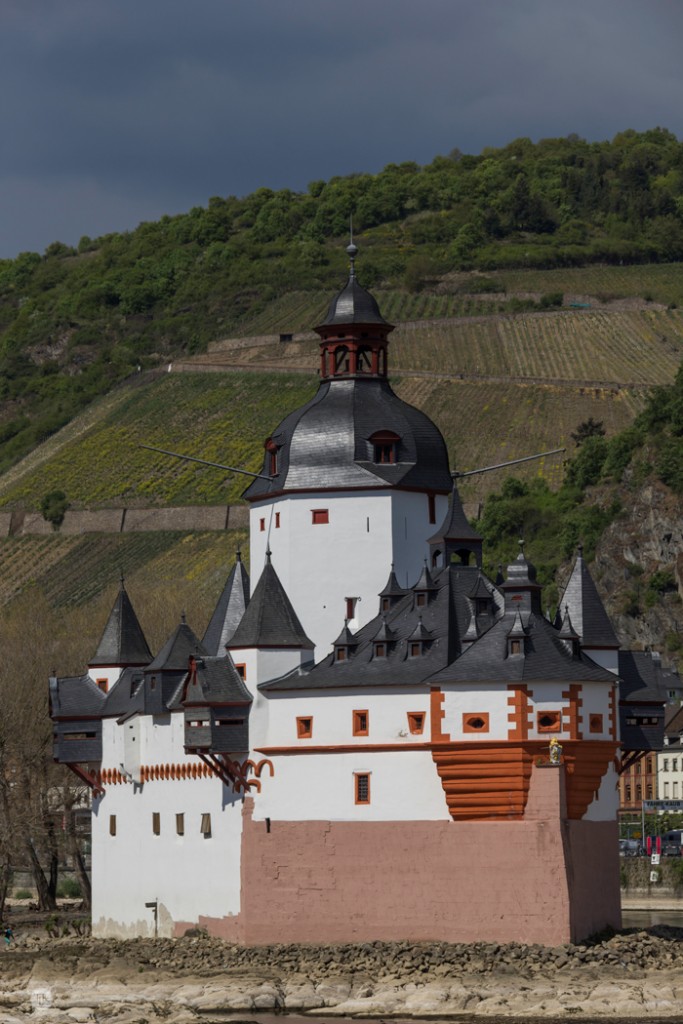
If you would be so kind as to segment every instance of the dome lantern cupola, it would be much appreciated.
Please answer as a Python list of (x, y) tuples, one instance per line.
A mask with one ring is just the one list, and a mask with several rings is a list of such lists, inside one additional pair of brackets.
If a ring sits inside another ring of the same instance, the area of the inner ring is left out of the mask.
[(351, 261), (348, 282), (331, 302), (325, 320), (314, 329), (320, 336), (320, 376), (322, 380), (341, 378), (387, 378), (388, 334), (395, 328), (383, 318), (375, 298), (359, 284), (355, 272), (355, 260), (358, 250), (352, 241), (346, 250)]

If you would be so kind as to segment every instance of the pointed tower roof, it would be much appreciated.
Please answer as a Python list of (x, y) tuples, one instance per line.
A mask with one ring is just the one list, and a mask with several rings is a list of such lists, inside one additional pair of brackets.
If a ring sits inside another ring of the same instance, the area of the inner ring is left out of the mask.
[(458, 491), (458, 487), (454, 480), (451, 504), (441, 525), (429, 539), (429, 544), (442, 544), (448, 541), (476, 541), (481, 546), (482, 537), (469, 523)]
[(515, 614), (514, 620), (512, 626), (506, 636), (511, 639), (518, 638), (522, 638), (526, 636), (526, 631), (523, 625), (519, 608)]
[(266, 553), (266, 563), (241, 621), (227, 645), (228, 649), (241, 648), (286, 647), (313, 649), (314, 645), (306, 635), (302, 626), (271, 562), (271, 550)]
[(409, 634), (408, 639), (410, 641), (427, 641), (433, 638), (432, 632), (425, 627), (422, 620), (422, 616), (418, 616), (418, 621), (413, 631)]
[(208, 653), (191, 628), (187, 623), (183, 612), (181, 621), (156, 657), (148, 667), (148, 672), (169, 672), (186, 671), (190, 656), (204, 656)]
[(601, 648), (619, 648), (619, 643), (596, 586), (584, 560), (582, 546), (579, 545), (576, 561), (562, 598), (561, 603), (571, 616), (571, 620), (584, 647)]
[(96, 653), (90, 662), (90, 666), (145, 666), (152, 660), (152, 655), (141, 627), (125, 588), (123, 574), (120, 579), (120, 589), (99, 643)]
[(383, 642), (388, 643), (393, 642), (396, 638), (396, 633), (388, 624), (385, 616), (383, 616), (379, 627), (373, 638), (373, 642)]
[(238, 549), (235, 561), (206, 630), (202, 641), (208, 653), (213, 656), (222, 655), (228, 642), (234, 633), (242, 618), (249, 602), (250, 586), (249, 577), (241, 559), (241, 553)]
[(571, 620), (568, 608), (565, 608), (565, 612), (562, 621), (559, 633), (559, 638), (567, 640), (578, 640), (579, 636), (574, 629)]
[(426, 561), (425, 560), (421, 574), (418, 580), (412, 588), (415, 591), (433, 591), (438, 589), (431, 574)]
[(393, 598), (397, 599), (403, 597), (408, 592), (400, 586), (394, 571), (394, 565), (392, 562), (391, 571), (387, 583), (378, 596), (381, 598)]
[(346, 647), (357, 647), (358, 641), (352, 631), (348, 627), (348, 620), (344, 620), (344, 625), (339, 635), (332, 644), (335, 647), (341, 646)]

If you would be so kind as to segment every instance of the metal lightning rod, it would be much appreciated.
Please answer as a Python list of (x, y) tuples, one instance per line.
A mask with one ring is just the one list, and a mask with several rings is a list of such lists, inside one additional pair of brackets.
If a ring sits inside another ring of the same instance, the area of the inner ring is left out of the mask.
[(470, 476), (502, 468), (556, 454), (565, 452), (567, 448), (560, 448), (553, 450), (544, 452), (486, 467), (470, 471), (461, 472), (459, 471), (452, 471), (451, 476), (455, 479)]
[(245, 475), (252, 477), (271, 481), (274, 477), (251, 472), (246, 470), (217, 463), (190, 456), (177, 453), (143, 444), (142, 448), (178, 458), (183, 460), (192, 461), (209, 466)]

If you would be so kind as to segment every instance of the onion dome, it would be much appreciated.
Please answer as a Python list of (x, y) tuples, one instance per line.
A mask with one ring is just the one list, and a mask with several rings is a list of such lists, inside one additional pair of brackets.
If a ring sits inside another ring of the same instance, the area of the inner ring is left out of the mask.
[(316, 330), (335, 325), (364, 324), (380, 324), (392, 330), (393, 326), (386, 321), (381, 313), (377, 302), (371, 294), (359, 284), (355, 272), (355, 260), (358, 249), (352, 242), (346, 250), (350, 258), (350, 272), (348, 282), (332, 300), (325, 318)]
[(395, 396), (387, 378), (388, 335), (393, 328), (381, 315), (375, 299), (357, 283), (353, 262), (347, 284), (332, 302), (326, 320), (316, 328), (321, 338), (320, 386), (314, 398), (290, 415), (266, 439), (262, 477), (254, 479), (243, 494), (251, 502), (284, 493), (324, 489), (403, 488), (437, 494), (450, 494), (452, 484), (447, 449), (442, 434), (427, 415)]

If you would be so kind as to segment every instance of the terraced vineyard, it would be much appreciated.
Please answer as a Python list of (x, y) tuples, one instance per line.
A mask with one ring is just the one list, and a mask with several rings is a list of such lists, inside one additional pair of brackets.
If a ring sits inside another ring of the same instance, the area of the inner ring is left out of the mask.
[(545, 293), (560, 291), (569, 295), (593, 296), (599, 298), (625, 298), (638, 297), (669, 305), (673, 303), (683, 306), (683, 273), (680, 262), (626, 266), (595, 265), (547, 270), (508, 270), (486, 274), (504, 285), (508, 292), (523, 291)]

